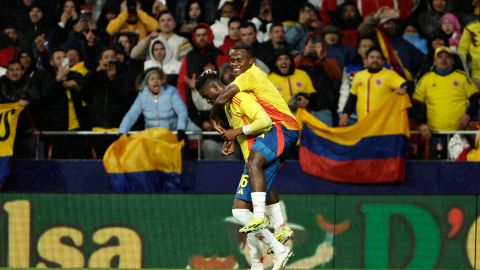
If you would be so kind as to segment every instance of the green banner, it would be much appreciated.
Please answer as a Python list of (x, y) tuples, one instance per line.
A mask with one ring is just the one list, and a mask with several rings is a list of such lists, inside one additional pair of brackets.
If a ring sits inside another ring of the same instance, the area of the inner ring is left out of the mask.
[[(232, 195), (121, 194), (117, 195), (7, 194), (2, 194), (0, 201), (0, 267), (25, 268), (63, 267), (106, 268), (248, 268), (249, 258), (244, 236), (238, 233), (239, 225), (231, 216)], [(477, 206), (477, 196), (346, 196), (324, 195), (283, 195), (281, 199), (289, 225), (296, 231), (293, 243), (295, 256), (289, 261), (288, 268), (300, 269), (475, 269), (478, 253), (476, 232)], [(270, 267), (272, 258), (269, 254), (265, 261), (265, 267)]]

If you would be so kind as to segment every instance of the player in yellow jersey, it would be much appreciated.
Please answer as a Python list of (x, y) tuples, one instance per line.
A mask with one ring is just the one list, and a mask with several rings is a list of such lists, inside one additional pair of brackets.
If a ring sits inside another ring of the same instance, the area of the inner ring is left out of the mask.
[[(289, 147), (295, 144), (299, 136), (298, 125), (288, 106), (277, 89), (269, 79), (266, 74), (255, 65), (250, 46), (238, 45), (230, 50), (230, 63), (233, 69), (233, 73), (236, 77), (234, 81), (225, 88), (215, 101), (212, 108), (211, 118), (214, 123), (215, 128), (220, 132), (224, 132), (223, 128), (218, 125), (216, 120), (224, 105), (231, 101), (234, 96), (240, 92), (247, 92), (251, 94), (255, 97), (257, 102), (270, 117), (274, 124), (274, 131), (277, 135), (276, 139), (268, 140), (255, 140), (247, 159), (247, 166), (252, 188), (253, 218), (247, 225), (240, 229), (240, 232), (246, 233), (260, 229), (265, 228), (268, 223), (265, 213), (267, 199), (266, 194), (266, 182), (264, 172), (265, 168), (272, 162), (279, 158), (282, 153)], [(247, 125), (242, 132), (247, 135), (252, 134)]]
[[(272, 123), (272, 120), (259, 103), (254, 95), (246, 92), (239, 92), (233, 96), (232, 100), (224, 105), (224, 110), (231, 128), (222, 132), (223, 139), (227, 142), (231, 142), (237, 138), (246, 161), (246, 165), (237, 190), (232, 211), (233, 216), (243, 225), (247, 225), (252, 219), (253, 214), (250, 209), (254, 203), (252, 190), (253, 188), (250, 175), (250, 169), (248, 166), (248, 160), (254, 150), (254, 145), (261, 145), (265, 148), (260, 148), (256, 150), (265, 155), (271, 160), (263, 171), (264, 175), (265, 185), (264, 192), (269, 193), (272, 188), (279, 170), (280, 160), (271, 149), (277, 149), (279, 145), (279, 126)], [(267, 219), (264, 227), (248, 232), (247, 241), (249, 245), (252, 258), (252, 269), (263, 269), (262, 256), (262, 248), (258, 244), (258, 238), (269, 246), (274, 252), (274, 264), (273, 269), (283, 269), (292, 254), (291, 250), (278, 241), (274, 235), (265, 227), (269, 224)], [(205, 74), (200, 76), (197, 82), (197, 89), (202, 96), (211, 104), (215, 102), (219, 95), (225, 91), (225, 87), (215, 74)], [(228, 155), (228, 150), (225, 148), (221, 151)]]

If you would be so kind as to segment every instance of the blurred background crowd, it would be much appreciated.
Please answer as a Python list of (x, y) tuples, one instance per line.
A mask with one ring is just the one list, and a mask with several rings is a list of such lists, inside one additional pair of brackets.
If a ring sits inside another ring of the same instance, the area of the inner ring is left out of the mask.
[[(355, 73), (367, 70), (370, 76), (356, 82), (378, 88), (386, 88), (380, 79), (369, 81), (380, 70), (391, 70), (402, 78), (401, 85), (410, 96), (413, 104), (410, 114), (412, 130), (420, 130), (420, 135), (412, 136), (409, 148), (409, 158), (428, 159), (446, 159), (447, 137), (434, 132), (479, 128), (478, 87), (480, 83), (480, 0), (462, 0), (237, 0), (2, 0), (0, 11), (0, 103), (19, 102), (26, 106), (19, 120), (14, 158), (100, 158), (116, 136), (81, 137), (77, 136), (33, 136), (31, 131), (112, 131), (121, 134), (152, 127), (166, 127), (176, 132), (179, 139), (189, 139), (185, 132), (214, 131), (208, 120), (211, 107), (195, 89), (196, 78), (206, 69), (216, 69), (225, 85), (233, 81), (228, 52), (232, 47), (241, 43), (251, 46), (258, 66), (266, 73), (292, 108), (304, 107), (328, 126), (353, 125), (363, 114), (363, 105), (375, 107), (380, 100), (370, 95), (370, 86), (366, 95), (352, 89)], [(201, 145), (191, 137), (186, 146), (186, 156), (200, 146), (205, 159), (220, 159), (221, 137), (203, 136)], [(375, 59), (375, 47), (381, 52), (380, 59)], [(241, 158), (238, 153), (228, 158)]]

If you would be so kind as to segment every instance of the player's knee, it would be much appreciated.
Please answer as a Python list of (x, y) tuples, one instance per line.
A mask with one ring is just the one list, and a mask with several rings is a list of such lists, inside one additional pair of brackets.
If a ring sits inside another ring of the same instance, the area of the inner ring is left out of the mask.
[(252, 218), (253, 214), (249, 209), (243, 209), (235, 208), (233, 209), (232, 210), (232, 214), (235, 219), (243, 226), (247, 224), (250, 220)]

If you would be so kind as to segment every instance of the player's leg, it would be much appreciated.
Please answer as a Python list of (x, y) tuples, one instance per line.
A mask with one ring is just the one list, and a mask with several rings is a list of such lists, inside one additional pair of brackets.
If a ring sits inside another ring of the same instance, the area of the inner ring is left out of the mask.
[[(267, 204), (266, 209), (266, 214), (270, 221), (270, 227), (274, 229), (274, 234), (276, 238), (280, 243), (284, 244), (293, 237), (293, 231), (287, 224), (282, 212), (282, 209), (279, 200), (279, 196), (274, 186), (272, 189), (268, 194)], [(267, 251), (267, 254), (272, 254), (273, 250), (269, 248)]]

